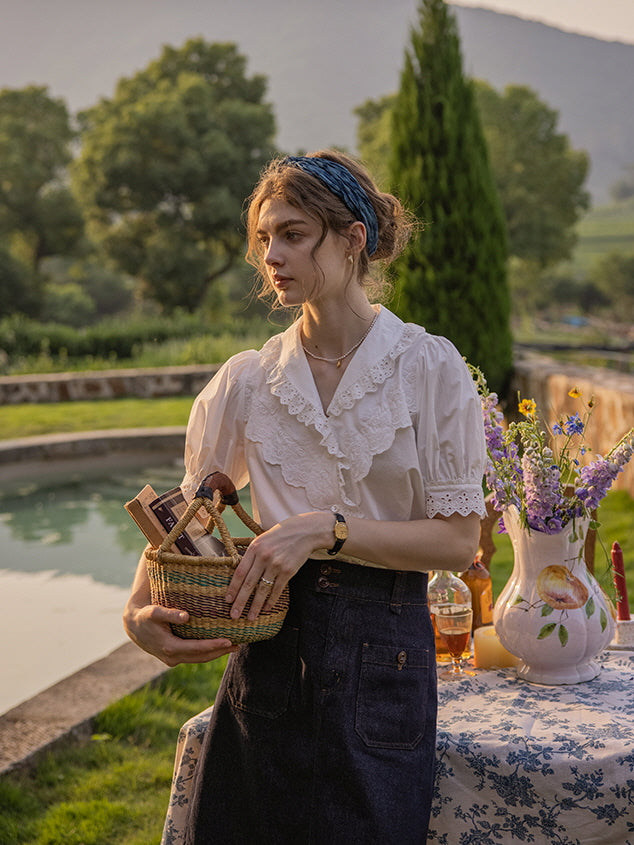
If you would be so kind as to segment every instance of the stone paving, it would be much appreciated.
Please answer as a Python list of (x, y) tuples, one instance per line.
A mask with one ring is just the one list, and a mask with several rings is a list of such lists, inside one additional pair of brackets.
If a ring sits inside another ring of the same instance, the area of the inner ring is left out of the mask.
[(162, 662), (142, 651), (131, 642), (119, 647), (110, 654), (55, 684), (32, 698), (18, 705), (0, 716), (0, 775), (33, 763), (43, 754), (70, 741), (90, 738), (94, 718), (111, 703), (161, 677), (168, 669)]

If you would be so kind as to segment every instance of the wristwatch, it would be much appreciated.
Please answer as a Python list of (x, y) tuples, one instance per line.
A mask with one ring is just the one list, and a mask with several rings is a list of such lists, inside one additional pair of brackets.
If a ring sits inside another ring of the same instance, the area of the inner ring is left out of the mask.
[(348, 536), (348, 527), (344, 517), (339, 513), (335, 513), (335, 523), (333, 529), (335, 540), (333, 547), (327, 550), (328, 554), (335, 555), (339, 552)]

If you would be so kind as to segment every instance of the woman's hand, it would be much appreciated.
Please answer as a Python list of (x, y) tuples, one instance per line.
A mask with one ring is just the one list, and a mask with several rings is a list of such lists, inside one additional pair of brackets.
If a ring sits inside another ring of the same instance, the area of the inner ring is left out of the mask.
[(211, 639), (193, 640), (179, 638), (172, 633), (169, 623), (182, 624), (188, 621), (189, 615), (186, 611), (149, 604), (141, 607), (135, 607), (131, 599), (126, 606), (123, 620), (126, 633), (140, 648), (156, 657), (170, 667), (183, 663), (201, 663), (210, 661), (237, 650), (240, 646), (234, 645), (227, 639)]
[(172, 632), (169, 624), (182, 624), (188, 621), (189, 615), (186, 611), (154, 605), (151, 602), (145, 557), (144, 552), (140, 557), (131, 592), (123, 614), (123, 626), (130, 639), (146, 652), (153, 655), (170, 667), (183, 663), (199, 663), (211, 661), (228, 653), (238, 650), (239, 645), (233, 645), (228, 638), (195, 640), (178, 638)]
[(328, 512), (312, 512), (291, 517), (277, 524), (252, 540), (234, 574), (225, 597), (227, 603), (232, 603), (231, 616), (236, 619), (241, 617), (250, 595), (254, 597), (248, 613), (249, 620), (254, 620), (263, 608), (267, 611), (275, 605), (289, 581), (316, 549), (330, 547), (333, 542), (333, 515)]

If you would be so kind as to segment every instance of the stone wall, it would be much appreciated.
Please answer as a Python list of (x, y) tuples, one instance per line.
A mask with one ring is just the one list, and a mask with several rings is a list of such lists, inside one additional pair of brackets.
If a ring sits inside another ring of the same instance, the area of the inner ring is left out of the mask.
[(101, 371), (0, 377), (0, 405), (28, 403), (45, 403), (99, 399), (111, 399), (126, 396), (148, 398), (183, 395), (195, 396), (221, 366), (217, 365), (178, 366), (149, 369), (128, 369)]
[[(567, 392), (573, 387), (580, 388), (585, 399), (594, 396), (595, 405), (588, 429), (588, 441), (597, 453), (604, 454), (634, 425), (634, 376), (605, 369), (587, 368), (562, 364), (552, 359), (525, 352), (516, 361), (512, 395), (519, 391), (524, 398), (533, 398), (541, 409), (551, 409), (551, 422), (563, 413), (573, 413), (580, 408), (579, 402), (570, 398)], [(194, 396), (218, 369), (219, 365), (201, 365), (164, 368), (54, 374), (35, 376), (0, 377), (0, 406), (8, 404), (99, 399), (133, 396), (145, 398), (179, 395)], [(614, 482), (614, 489), (626, 489), (634, 498), (634, 459)], [(69, 448), (67, 437), (54, 444), (54, 438), (48, 439), (48, 453), (45, 460)], [(0, 464), (9, 464), (9, 449), (0, 450)], [(88, 445), (79, 437), (79, 450)], [(142, 439), (142, 433), (136, 433), (135, 437)], [(106, 437), (105, 442), (111, 443), (111, 437)]]
[[(634, 376), (605, 369), (566, 365), (545, 357), (531, 354), (516, 360), (512, 392), (513, 397), (519, 391), (522, 397), (535, 399), (540, 409), (548, 409), (550, 416), (548, 421), (551, 425), (563, 414), (571, 414), (581, 410), (580, 400), (567, 396), (570, 389), (577, 387), (581, 392), (583, 401), (594, 397), (594, 406), (587, 429), (587, 441), (592, 447), (595, 454), (605, 455), (634, 424)], [(627, 490), (634, 498), (634, 458), (615, 479), (612, 489)]]

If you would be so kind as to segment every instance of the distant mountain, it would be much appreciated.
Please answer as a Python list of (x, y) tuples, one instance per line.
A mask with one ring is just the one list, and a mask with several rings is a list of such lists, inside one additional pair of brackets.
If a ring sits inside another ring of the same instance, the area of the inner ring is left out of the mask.
[(456, 7), (466, 73), (487, 80), (499, 90), (508, 84), (525, 84), (537, 91), (541, 99), (560, 113), (559, 128), (568, 134), (574, 147), (586, 150), (592, 159), (588, 186), (597, 201), (605, 200), (610, 185), (623, 175), (623, 167), (634, 163), (634, 45), (600, 40), (570, 33), (538, 23), (478, 8)]
[[(231, 0), (111, 0), (107, 3), (82, 0), (0, 0), (0, 87), (22, 87), (30, 83), (45, 84), (74, 111), (94, 104), (102, 96), (111, 96), (118, 78), (134, 73), (159, 54), (164, 43), (179, 46), (189, 37), (201, 36), (211, 41), (233, 41), (249, 59), (249, 72), (265, 73), (269, 80), (269, 94), (278, 119), (278, 143), (287, 150), (311, 149), (334, 144), (354, 149), (356, 121), (352, 109), (367, 99), (396, 91), (411, 22), (416, 21), (417, 0)], [(525, 84), (538, 91), (539, 97), (560, 113), (560, 129), (569, 134), (573, 147), (588, 150), (593, 163), (588, 185), (597, 202), (606, 199), (608, 187), (634, 159), (634, 45), (588, 38), (505, 14), (455, 5), (467, 73), (501, 88), (510, 83)]]

